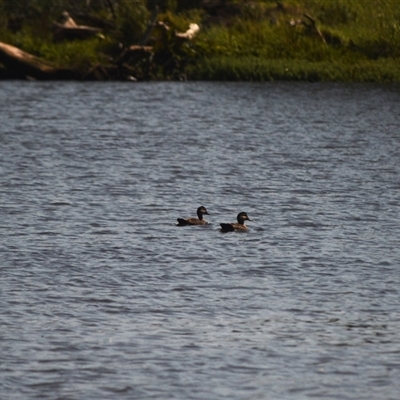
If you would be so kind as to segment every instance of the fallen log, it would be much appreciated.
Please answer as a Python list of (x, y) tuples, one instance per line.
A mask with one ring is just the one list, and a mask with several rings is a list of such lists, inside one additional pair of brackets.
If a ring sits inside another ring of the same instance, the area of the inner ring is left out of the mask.
[(54, 80), (77, 79), (77, 76), (75, 72), (69, 69), (55, 67), (43, 60), (18, 48), (5, 43), (0, 42), (0, 62), (5, 68), (11, 72), (12, 76), (18, 79)]
[(132, 45), (122, 51), (122, 53), (115, 59), (114, 63), (118, 65), (122, 65), (124, 63), (128, 63), (132, 62), (134, 63), (139, 60), (150, 57), (153, 53), (153, 47), (151, 46)]
[(53, 33), (55, 41), (70, 40), (83, 39), (87, 39), (95, 36), (101, 34), (101, 29), (99, 28), (82, 25), (78, 25), (70, 16), (68, 12), (63, 12), (63, 23), (53, 22)]
[[(128, 81), (137, 80), (143, 80), (145, 76), (148, 76), (152, 58), (154, 57), (153, 47), (151, 46), (132, 45), (122, 51), (122, 53), (114, 60), (114, 64), (118, 67), (119, 74), (118, 75), (118, 79), (123, 81), (130, 80)], [(137, 65), (140, 65), (140, 68), (136, 68)]]
[(64, 40), (87, 39), (95, 36), (101, 33), (101, 29), (85, 26), (79, 25), (81, 26), (71, 27), (65, 26), (54, 21), (53, 26), (53, 30), (54, 40), (58, 42)]

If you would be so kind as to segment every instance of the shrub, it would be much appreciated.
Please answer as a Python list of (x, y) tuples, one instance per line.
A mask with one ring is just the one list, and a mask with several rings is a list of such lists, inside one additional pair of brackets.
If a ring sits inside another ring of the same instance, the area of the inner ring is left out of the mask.
[(118, 30), (117, 39), (127, 46), (135, 44), (138, 44), (146, 29), (149, 19), (150, 14), (146, 7), (146, 0), (119, 0), (116, 7), (117, 29)]

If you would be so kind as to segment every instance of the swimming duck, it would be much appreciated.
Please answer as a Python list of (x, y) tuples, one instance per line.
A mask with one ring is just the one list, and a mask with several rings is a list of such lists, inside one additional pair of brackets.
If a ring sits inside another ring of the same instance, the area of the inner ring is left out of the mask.
[(221, 223), (221, 230), (222, 232), (241, 231), (248, 231), (247, 227), (244, 223), (245, 220), (251, 221), (248, 216), (246, 212), (241, 212), (237, 215), (237, 219), (238, 223)]
[(200, 206), (197, 210), (197, 214), (198, 218), (186, 218), (188, 219), (179, 218), (177, 219), (178, 223), (177, 225), (179, 226), (194, 225), (205, 225), (209, 223), (204, 219), (203, 220), (203, 215), (209, 215), (209, 214), (204, 206)]

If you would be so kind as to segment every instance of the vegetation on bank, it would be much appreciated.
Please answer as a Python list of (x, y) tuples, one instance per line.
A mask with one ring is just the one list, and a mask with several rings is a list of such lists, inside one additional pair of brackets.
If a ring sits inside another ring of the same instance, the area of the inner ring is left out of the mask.
[[(0, 0), (0, 42), (10, 44), (62, 67), (74, 70), (80, 79), (130, 79), (149, 80), (153, 79), (242, 80), (262, 81), (277, 80), (388, 82), (400, 81), (400, 2), (396, 0), (257, 0), (28, 0), (22, 1)], [(55, 40), (53, 22), (59, 20), (63, 11), (67, 11), (78, 24), (101, 27), (101, 34), (82, 40)], [(191, 40), (177, 37), (175, 33), (186, 31), (191, 23), (200, 25), (200, 32)], [(132, 45), (147, 45), (146, 49), (135, 54), (125, 51)]]

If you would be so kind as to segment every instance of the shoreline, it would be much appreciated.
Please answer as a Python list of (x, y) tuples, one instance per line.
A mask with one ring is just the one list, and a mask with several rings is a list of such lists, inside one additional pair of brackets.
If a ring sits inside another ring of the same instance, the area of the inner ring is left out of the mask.
[(171, 10), (166, 5), (163, 10), (146, 8), (144, 0), (140, 10), (120, 8), (120, 14), (104, 9), (101, 19), (90, 14), (62, 12), (63, 22), (55, 22), (56, 14), (47, 16), (46, 22), (27, 20), (18, 28), (0, 29), (0, 80), (127, 81), (227, 81), (250, 82), (279, 81), (400, 83), (400, 29), (396, 16), (400, 11), (400, 5), (384, 0), (374, 9), (365, 8), (362, 0), (356, 0), (347, 6), (339, 0), (329, 3), (299, 1), (296, 5), (289, 2), (255, 1), (250, 5), (227, 0), (212, 8), (195, 9), (189, 7)]

